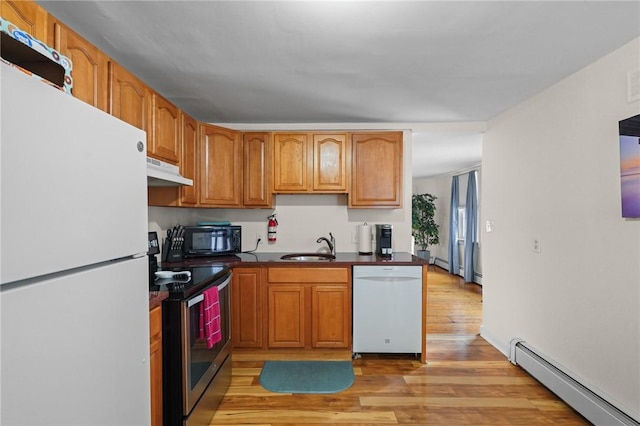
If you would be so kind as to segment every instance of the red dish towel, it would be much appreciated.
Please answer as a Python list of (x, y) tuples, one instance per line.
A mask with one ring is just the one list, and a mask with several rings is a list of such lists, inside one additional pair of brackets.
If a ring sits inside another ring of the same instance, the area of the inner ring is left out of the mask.
[(204, 291), (204, 299), (200, 306), (200, 338), (206, 341), (208, 348), (212, 348), (216, 343), (222, 340), (221, 331), (221, 326), (220, 309), (218, 288), (214, 286)]

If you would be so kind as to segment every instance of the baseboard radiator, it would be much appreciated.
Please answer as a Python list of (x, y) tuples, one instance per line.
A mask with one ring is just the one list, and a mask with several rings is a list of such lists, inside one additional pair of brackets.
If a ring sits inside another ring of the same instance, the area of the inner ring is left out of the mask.
[(585, 418), (597, 426), (638, 426), (640, 423), (625, 413), (543, 357), (521, 339), (513, 339), (510, 343), (510, 354), (509, 359), (512, 363), (521, 367), (537, 380), (549, 389)]

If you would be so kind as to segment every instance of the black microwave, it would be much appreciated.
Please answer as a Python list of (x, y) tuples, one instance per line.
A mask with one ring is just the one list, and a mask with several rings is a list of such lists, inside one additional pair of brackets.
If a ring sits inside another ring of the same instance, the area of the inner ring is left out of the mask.
[(198, 257), (228, 255), (241, 252), (241, 226), (227, 225), (229, 226), (185, 226), (184, 232), (183, 257), (187, 258), (192, 257)]

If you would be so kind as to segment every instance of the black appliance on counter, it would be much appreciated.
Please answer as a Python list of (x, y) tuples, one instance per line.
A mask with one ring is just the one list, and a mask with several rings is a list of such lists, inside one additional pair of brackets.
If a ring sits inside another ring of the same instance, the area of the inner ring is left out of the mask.
[(392, 235), (393, 225), (387, 224), (376, 224), (376, 246), (377, 254), (381, 256), (392, 256), (393, 253), (392, 248)]
[[(232, 274), (227, 266), (214, 265), (210, 266), (174, 269), (181, 272), (189, 271), (190, 277), (183, 273), (174, 277), (155, 279), (150, 285), (150, 291), (169, 291), (169, 296), (162, 303), (163, 363), (163, 425), (168, 426), (191, 426), (208, 425), (215, 410), (220, 403), (231, 382), (230, 282)], [(204, 300), (204, 291), (217, 285), (220, 308), (220, 324), (222, 339), (210, 348), (200, 334), (199, 322), (201, 305)]]
[(185, 258), (196, 257), (204, 257), (235, 254), (242, 252), (241, 245), (242, 236), (241, 233), (241, 226), (229, 225), (221, 226), (188, 226), (184, 227), (182, 253)]

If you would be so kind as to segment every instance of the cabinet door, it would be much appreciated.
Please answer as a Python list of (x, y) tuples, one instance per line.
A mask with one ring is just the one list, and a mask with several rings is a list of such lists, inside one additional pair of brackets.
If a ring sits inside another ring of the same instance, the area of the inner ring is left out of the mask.
[(16, 26), (21, 30), (26, 32), (44, 43), (50, 44), (52, 41), (47, 39), (47, 25), (48, 13), (35, 2), (29, 1), (2, 0), (0, 3), (0, 16), (7, 20)]
[(151, 426), (162, 426), (163, 416), (163, 407), (162, 402), (163, 398), (162, 387), (163, 378), (162, 373), (162, 318), (161, 307), (159, 306), (150, 311), (150, 377), (151, 413)]
[(197, 170), (198, 163), (197, 158), (198, 125), (196, 120), (189, 116), (181, 112), (181, 131), (182, 135), (181, 140), (181, 155), (180, 170), (182, 175), (187, 178), (193, 180), (193, 186), (180, 186), (180, 205), (196, 205), (198, 201), (197, 195), (199, 186)]
[(269, 133), (263, 132), (251, 132), (243, 134), (244, 146), (244, 154), (243, 205), (246, 207), (272, 207), (271, 176), (271, 154)]
[(200, 138), (201, 142), (200, 151), (200, 197), (199, 201), (201, 205), (220, 207), (240, 207), (242, 198), (242, 142), (239, 132), (210, 125), (200, 125)]
[(233, 281), (231, 285), (231, 298), (232, 308), (231, 329), (233, 348), (263, 348), (263, 312), (262, 308), (263, 302), (263, 290), (264, 286), (261, 268), (234, 268), (233, 273)]
[(352, 155), (351, 188), (349, 194), (349, 207), (401, 207), (402, 187), (402, 132), (386, 132), (384, 133), (352, 133)]
[(150, 157), (176, 164), (178, 163), (178, 155), (180, 154), (179, 139), (180, 119), (177, 107), (167, 100), (155, 92), (151, 92), (151, 108), (153, 112), (151, 117), (153, 130), (147, 151)]
[(108, 94), (108, 57), (100, 50), (63, 24), (57, 21), (51, 22), (53, 34), (53, 46), (62, 54), (70, 58), (73, 64), (72, 74), (73, 78), (72, 92), (73, 96), (103, 111), (108, 112), (107, 98)]
[(109, 89), (111, 101), (109, 107), (109, 112), (116, 117), (134, 126), (147, 132), (147, 141), (149, 146), (151, 138), (150, 108), (151, 110), (150, 94), (146, 85), (136, 77), (118, 64), (114, 62), (109, 62)]
[(311, 308), (311, 346), (314, 348), (350, 348), (351, 320), (351, 299), (348, 284), (337, 284), (335, 285), (313, 285), (311, 288), (312, 307)]
[(308, 164), (310, 163), (308, 145), (308, 134), (284, 134), (276, 133), (274, 136), (274, 191), (287, 193), (290, 192), (305, 192), (309, 189), (308, 180)]
[(305, 307), (305, 286), (293, 284), (268, 284), (268, 344), (269, 348), (305, 348), (306, 320), (307, 315)]
[(347, 161), (348, 151), (346, 134), (313, 134), (313, 190), (324, 192), (347, 192)]
[(152, 130), (152, 135), (148, 150), (148, 155), (177, 165), (180, 153), (179, 140), (179, 132), (180, 128), (179, 117), (179, 111), (177, 107), (155, 92), (152, 92)]

